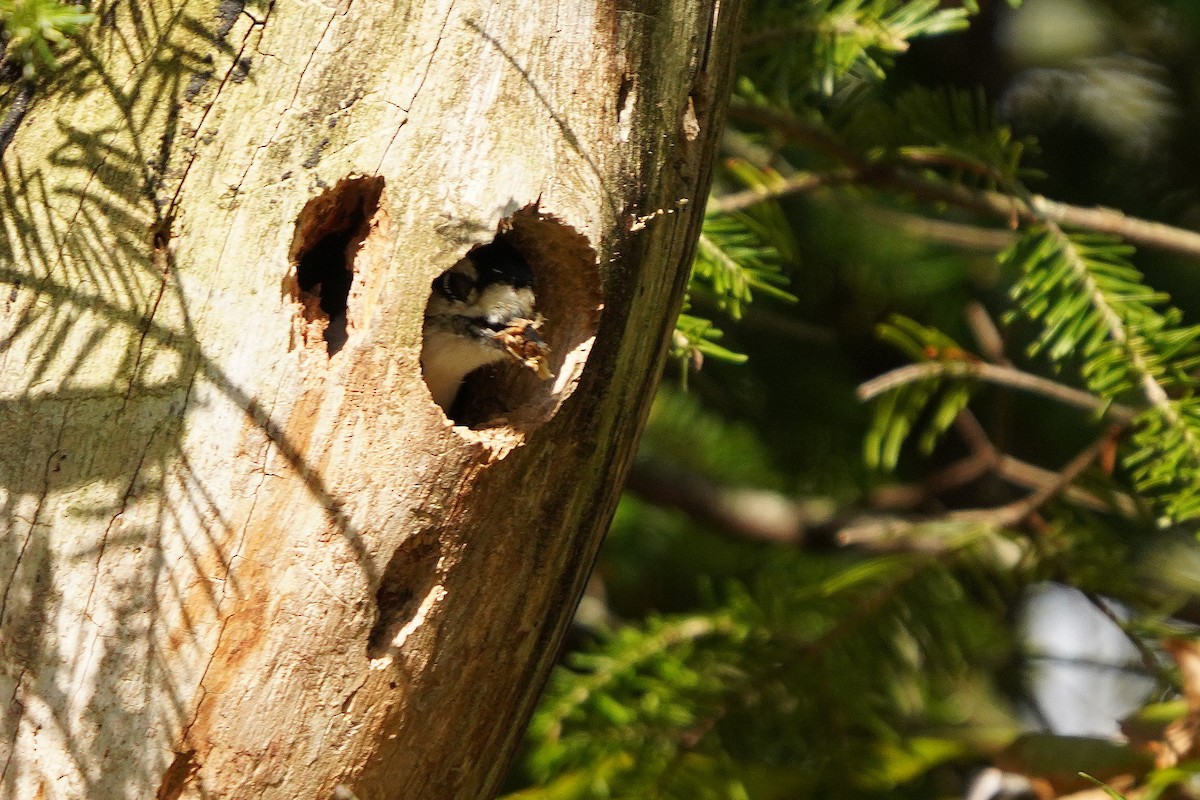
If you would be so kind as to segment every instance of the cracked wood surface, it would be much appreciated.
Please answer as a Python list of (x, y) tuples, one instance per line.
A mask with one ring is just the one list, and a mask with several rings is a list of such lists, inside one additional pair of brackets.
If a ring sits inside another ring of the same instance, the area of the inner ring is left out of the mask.
[[(552, 661), (610, 516), (658, 375), (698, 229), (730, 66), (736, 2), (589, 2), (106, 0), (82, 47), (35, 97), (4, 155), (0, 185), (0, 798), (326, 798), (342, 782), (364, 799), (489, 797), (496, 789)], [(556, 286), (560, 340), (571, 319), (568, 360), (554, 384), (529, 390), (510, 427), (473, 434), (450, 428), (424, 388), (418, 364), (422, 315), (431, 280), (470, 247), (460, 229), (492, 230), (505, 213), (538, 205), (513, 232), (544, 262), (538, 279)], [(330, 358), (291, 294), (296, 221), (309, 201), (354, 176), (380, 176), (384, 191), (355, 257), (346, 347)], [(586, 293), (593, 250), (604, 307), (595, 332), (596, 297)], [(0, 111), (19, 98), (0, 86)]]

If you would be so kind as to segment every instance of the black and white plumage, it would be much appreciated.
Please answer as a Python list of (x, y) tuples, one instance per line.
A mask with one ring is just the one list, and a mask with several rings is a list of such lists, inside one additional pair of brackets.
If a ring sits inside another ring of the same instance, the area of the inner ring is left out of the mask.
[[(421, 361), (424, 377), (434, 399), (443, 409), (449, 411), (466, 376), (484, 366), (517, 356), (512, 347), (512, 335), (524, 337), (541, 346), (533, 321), (537, 318), (533, 288), (533, 274), (524, 258), (502, 238), (472, 251), (434, 281), (424, 320)], [(519, 334), (513, 334), (514, 326), (518, 326)]]

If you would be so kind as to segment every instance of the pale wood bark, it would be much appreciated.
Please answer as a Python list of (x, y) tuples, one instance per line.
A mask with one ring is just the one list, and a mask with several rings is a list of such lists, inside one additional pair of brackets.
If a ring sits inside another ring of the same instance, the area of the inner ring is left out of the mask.
[[(714, 137), (728, 83), (736, 2), (564, 0), (494, 3), (480, 0), (280, 2), (225, 0), (105, 1), (81, 55), (36, 97), (3, 158), (0, 218), (0, 793), (4, 798), (327, 798), (340, 782), (363, 798), (484, 798), (495, 791), (556, 651), (617, 497), (661, 364), (704, 204)], [(479, 390), (512, 408), (480, 432), (450, 425), (426, 392), (417, 362), (429, 282), (505, 216), (533, 263), (557, 360), (551, 383), (515, 373)], [(345, 347), (328, 355), (322, 315), (298, 295), (295, 261), (350, 192), (362, 192)]]

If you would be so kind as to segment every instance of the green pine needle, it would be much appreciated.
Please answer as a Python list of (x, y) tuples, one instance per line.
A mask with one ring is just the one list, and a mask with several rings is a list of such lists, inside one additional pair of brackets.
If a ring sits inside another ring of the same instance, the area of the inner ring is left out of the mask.
[[(776, 202), (764, 201), (742, 212), (728, 213), (713, 211), (706, 215), (689, 281), (688, 296), (674, 332), (672, 354), (683, 367), (685, 380), (688, 364), (699, 366), (705, 357), (736, 364), (746, 362), (746, 356), (717, 344), (724, 334), (712, 321), (688, 313), (691, 297), (704, 296), (719, 310), (736, 320), (741, 318), (747, 305), (762, 295), (784, 302), (795, 302), (796, 298), (783, 288), (789, 280), (783, 271), (783, 263), (794, 260), (795, 248), (789, 223)], [(730, 164), (730, 175), (744, 185), (752, 187), (768, 185), (772, 178), (742, 162)]]
[(842, 138), (855, 149), (864, 152), (873, 163), (897, 162), (906, 166), (930, 171), (958, 182), (988, 188), (1010, 189), (1031, 172), (1022, 167), (1023, 158), (1036, 147), (1032, 139), (1015, 137), (1009, 127), (996, 122), (989, 103), (982, 90), (973, 92), (947, 87), (938, 88), (912, 87), (893, 99), (882, 100), (869, 91), (860, 91), (847, 99), (834, 126)]
[[(934, 376), (927, 379), (900, 385), (885, 392), (874, 402), (872, 421), (864, 440), (864, 458), (869, 467), (889, 471), (895, 469), (906, 441), (919, 429), (918, 446), (921, 453), (928, 456), (970, 400), (972, 386), (971, 381)], [(877, 328), (877, 335), (915, 361), (946, 360), (958, 361), (975, 359), (952, 339), (936, 329), (925, 327), (910, 319), (897, 315)]]
[[(590, 800), (609, 797), (745, 800), (748, 776), (773, 765), (801, 763), (816, 754), (850, 764), (881, 766), (875, 733), (889, 738), (890, 721), (924, 710), (935, 715), (947, 688), (960, 678), (964, 665), (995, 644), (995, 633), (946, 562), (973, 562), (977, 536), (944, 561), (911, 555), (855, 560), (782, 557), (751, 586), (730, 585), (718, 607), (706, 613), (659, 617), (615, 631), (555, 672), (528, 734), (530, 753), (525, 766), (542, 787), (511, 796), (511, 800)], [(861, 728), (857, 734), (831, 738), (826, 733), (842, 719), (854, 719)], [(842, 788), (871, 785), (878, 774), (859, 768)], [(814, 688), (839, 686), (813, 702)]]
[(58, 66), (55, 52), (64, 48), (68, 37), (75, 35), (81, 27), (94, 21), (95, 15), (88, 13), (82, 5), (67, 5), (54, 0), (0, 0), (0, 22), (7, 41), (3, 56), (5, 60), (18, 61), (23, 65), (24, 78), (32, 80), (40, 69), (53, 70)]
[[(751, 5), (746, 18), (752, 22), (745, 57), (747, 72), (758, 77), (756, 82), (785, 104), (812, 89), (831, 96), (841, 80), (852, 74), (881, 80), (897, 55), (907, 51), (911, 39), (938, 35), (964, 29), (976, 7), (945, 7), (937, 0), (759, 0)], [(779, 46), (784, 39), (788, 46)]]

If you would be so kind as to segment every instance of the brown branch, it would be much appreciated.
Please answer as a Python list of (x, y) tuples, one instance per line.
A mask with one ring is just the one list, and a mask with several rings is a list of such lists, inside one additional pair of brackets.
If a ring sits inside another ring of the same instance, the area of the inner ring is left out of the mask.
[(978, 479), (994, 469), (996, 462), (995, 452), (973, 451), (971, 454), (936, 472), (919, 483), (903, 484), (893, 484), (879, 487), (871, 491), (868, 504), (872, 509), (898, 511), (918, 508), (944, 492), (958, 488)]
[[(1043, 468), (1001, 452), (994, 446), (973, 414), (965, 409), (955, 420), (955, 428), (970, 450), (970, 454), (919, 483), (897, 484), (880, 487), (871, 492), (869, 505), (875, 509), (896, 511), (919, 508), (939, 495), (969, 483), (990, 472), (1009, 484), (1036, 491), (1052, 486), (1059, 480), (1059, 473)], [(1130, 519), (1138, 515), (1137, 504), (1129, 494), (1115, 491), (1104, 497), (1075, 486), (1068, 486), (1059, 493), (1066, 501), (1075, 505), (1104, 513), (1116, 512)]]
[[(1012, 484), (1032, 489), (1048, 485), (1055, 479), (1056, 473), (1001, 452), (996, 449), (971, 411), (964, 410), (956, 420), (956, 427), (973, 451), (985, 451), (994, 457), (993, 470), (998, 477)], [(1006, 367), (1012, 367), (1004, 351), (1003, 338), (994, 321), (982, 304), (970, 301), (965, 310), (967, 321), (981, 353), (991, 362)], [(1138, 508), (1134, 498), (1125, 493), (1114, 491), (1106, 498), (1071, 485), (1062, 492), (1062, 496), (1071, 503), (1100, 512), (1116, 511), (1129, 518), (1137, 516)]]
[(970, 410), (964, 408), (955, 419), (955, 427), (961, 437), (972, 451), (986, 453), (998, 460), (1000, 454), (991, 441), (982, 425)]
[(1054, 480), (1038, 489), (1027, 497), (996, 509), (983, 509), (955, 512), (948, 515), (951, 520), (967, 522), (979, 522), (1000, 527), (1010, 527), (1023, 521), (1051, 499), (1061, 493), (1073, 483), (1083, 471), (1090, 467), (1121, 431), (1121, 426), (1112, 426), (1106, 434), (1076, 456), (1059, 472)]
[(939, 243), (967, 249), (991, 252), (1002, 250), (1012, 245), (1017, 239), (1016, 234), (1008, 229), (991, 228), (937, 219), (879, 207), (875, 207), (866, 212), (870, 219), (898, 230), (907, 235)]
[(773, 110), (736, 103), (729, 107), (729, 117), (776, 130), (797, 142), (807, 146), (854, 170), (860, 184), (899, 191), (930, 202), (948, 204), (983, 215), (1001, 219), (1014, 228), (1022, 222), (1035, 224), (1046, 221), (1073, 228), (1116, 235), (1136, 245), (1200, 258), (1200, 233), (1127, 215), (1114, 209), (1076, 206), (1051, 200), (1040, 195), (1032, 195), (1027, 199), (992, 190), (974, 189), (897, 167), (889, 167), (870, 162), (843, 144), (822, 127)]
[(912, 527), (912, 522), (894, 517), (885, 517), (874, 511), (854, 510), (840, 514), (829, 500), (799, 501), (782, 494), (763, 490), (735, 489), (721, 486), (699, 475), (639, 459), (631, 468), (625, 489), (647, 502), (678, 509), (693, 519), (721, 533), (744, 539), (816, 550), (837, 546), (855, 546), (873, 550), (896, 550), (935, 553), (948, 549), (945, 540), (907, 541), (898, 549), (894, 540), (884, 537), (867, 537), (859, 540), (844, 532), (870, 530), (881, 526), (889, 530), (905, 526)]
[[(888, 487), (871, 495), (871, 509), (838, 513), (827, 500), (799, 501), (774, 491), (723, 487), (697, 474), (640, 460), (633, 465), (625, 489), (649, 502), (678, 509), (711, 528), (744, 539), (815, 549), (852, 546), (876, 550), (900, 550), (935, 553), (953, 545), (938, 537), (913, 538), (909, 535), (924, 524), (941, 521), (980, 524), (996, 528), (1017, 525), (1053, 496), (1062, 495), (1069, 501), (1100, 511), (1116, 510), (1129, 516), (1137, 512), (1131, 497), (1117, 495), (1111, 505), (1093, 494), (1070, 485), (1121, 429), (1115, 425), (1105, 436), (1074, 459), (1060, 472), (1045, 470), (997, 452), (979, 429), (980, 442), (971, 432), (972, 415), (964, 414), (959, 419), (960, 432), (972, 443), (973, 454), (943, 470), (919, 486)], [(954, 512), (938, 517), (918, 519), (880, 514), (879, 511), (913, 509), (940, 493), (975, 480), (990, 470), (1005, 480), (1036, 490), (1026, 498), (999, 508)]]
[(677, 508), (698, 521), (746, 539), (786, 544), (801, 545), (806, 544), (811, 527), (828, 523), (834, 513), (828, 504), (798, 502), (784, 495), (770, 491), (722, 487), (697, 474), (639, 459), (632, 464), (625, 489), (652, 503)]
[(946, 360), (920, 362), (899, 367), (861, 384), (856, 393), (860, 400), (867, 401), (887, 391), (914, 382), (939, 377), (976, 379), (1014, 389), (1044, 396), (1074, 407), (1097, 413), (1103, 413), (1106, 418), (1125, 424), (1137, 414), (1133, 409), (1116, 404), (1111, 404), (1097, 396), (1009, 366), (979, 362)]
[(1061, 203), (1033, 194), (1028, 201), (998, 191), (974, 189), (900, 170), (891, 170), (884, 172), (863, 171), (864, 183), (895, 189), (927, 201), (946, 203), (977, 213), (998, 218), (1015, 228), (1020, 222), (1036, 224), (1049, 220), (1072, 228), (1112, 234), (1137, 245), (1200, 259), (1200, 233), (1126, 215), (1116, 210), (1096, 207), (1090, 208)]
[(855, 545), (878, 549), (902, 543), (905, 549), (930, 549), (931, 545), (913, 538), (912, 534), (925, 525), (938, 522), (974, 524), (991, 528), (1008, 528), (1019, 524), (1031, 516), (1049, 500), (1068, 489), (1081, 473), (1094, 463), (1119, 429), (1114, 426), (1109, 432), (1075, 457), (1047, 484), (1042, 486), (1026, 498), (995, 508), (955, 511), (937, 518), (920, 520), (889, 518), (870, 520), (844, 527), (836, 536), (837, 544), (843, 546)]
[[(1073, 504), (1099, 512), (1110, 512), (1115, 511), (1128, 518), (1136, 517), (1139, 513), (1136, 501), (1130, 495), (1123, 492), (1113, 492), (1105, 498), (1094, 493), (1071, 485), (1061, 492), (1062, 497)], [(1036, 489), (1047, 485), (1053, 481), (1057, 475), (1054, 471), (1043, 468), (1008, 455), (1002, 455), (994, 467), (996, 475), (1009, 483), (1031, 489)]]
[(984, 306), (976, 301), (972, 301), (967, 304), (965, 311), (966, 321), (981, 352), (988, 361), (1005, 366), (1012, 366), (1004, 351), (1003, 336)]
[(999, 185), (1007, 183), (1006, 177), (990, 165), (951, 153), (933, 152), (926, 148), (914, 147), (903, 147), (890, 159), (878, 163), (901, 166), (908, 165), (919, 167), (938, 167), (950, 169), (959, 172), (969, 172)]
[(1128, 241), (1190, 256), (1200, 255), (1200, 233), (1193, 231), (1130, 216), (1114, 209), (1102, 207), (1079, 207), (1058, 202), (1035, 194), (1031, 200), (1032, 207), (1041, 217), (1068, 227), (1114, 234)]
[[(1132, 418), (1132, 410), (1108, 404), (1096, 396), (1020, 371), (1010, 366), (966, 361), (937, 361), (908, 365), (859, 386), (859, 395), (863, 400), (905, 383), (939, 375), (974, 377), (1040, 394), (1095, 412), (1103, 412), (1115, 421), (1104, 436), (1069, 462), (1060, 473), (1047, 470), (1004, 454), (995, 447), (973, 414), (963, 410), (954, 423), (972, 453), (916, 485), (886, 487), (871, 494), (871, 510), (838, 515), (826, 504), (803, 504), (774, 492), (723, 488), (697, 475), (640, 462), (633, 466), (627, 488), (649, 501), (678, 508), (694, 518), (742, 538), (805, 546), (852, 546), (934, 552), (945, 549), (947, 542), (918, 540), (908, 535), (924, 524), (940, 521), (980, 524), (996, 528), (1011, 527), (1033, 516), (1044, 503), (1061, 494), (1070, 502), (1100, 511), (1116, 510), (1128, 516), (1136, 515), (1136, 504), (1128, 495), (1115, 494), (1111, 503), (1071, 484), (1108, 448)], [(1028, 497), (998, 508), (966, 510), (922, 520), (879, 515), (879, 510), (916, 508), (942, 493), (978, 479), (990, 471), (1011, 483), (1034, 490)], [(992, 358), (1005, 358), (994, 325), (981, 307), (969, 314), (976, 332)]]
[[(939, 492), (959, 484), (942, 485), (948, 480), (973, 479), (973, 472), (985, 467), (1006, 481), (1036, 490), (1030, 497), (998, 510), (963, 512), (973, 519), (982, 514), (1020, 515), (1016, 522), (1027, 517), (1050, 497), (1063, 493), (1070, 502), (1100, 511), (1116, 510), (1127, 516), (1134, 516), (1137, 510), (1135, 501), (1127, 495), (1116, 493), (1110, 504), (1093, 494), (1072, 486), (1073, 476), (1063, 483), (1063, 476), (1076, 467), (1073, 460), (1064, 473), (1055, 473), (1020, 460), (999, 451), (992, 443), (974, 415), (967, 409), (956, 417), (955, 426), (971, 450), (971, 455), (917, 487), (908, 487), (908, 497), (921, 496), (917, 493)], [(981, 304), (973, 303), (967, 307), (968, 323), (984, 354), (995, 363), (961, 362), (926, 362), (908, 366), (922, 368), (934, 364), (959, 364), (979, 373), (978, 377), (1008, 386), (1045, 395), (1066, 403), (1094, 411), (1102, 411), (1117, 422), (1103, 438), (1079, 456), (1078, 472), (1089, 466), (1133, 418), (1132, 410), (1105, 403), (1101, 398), (1013, 368), (1004, 353), (1001, 334)], [(874, 396), (879, 385), (887, 386), (889, 382), (868, 386), (869, 382), (859, 387), (860, 398)], [(893, 489), (886, 499), (897, 500), (906, 497), (902, 490)], [(898, 379), (905, 367), (879, 377)], [(929, 370), (911, 369), (907, 374), (922, 375)]]
[(707, 212), (733, 213), (742, 211), (768, 199), (776, 199), (789, 195), (813, 191), (825, 187), (854, 181), (857, 176), (853, 171), (844, 170), (827, 173), (801, 173), (782, 179), (777, 183), (767, 187), (757, 187), (736, 192), (719, 197), (710, 197)]

